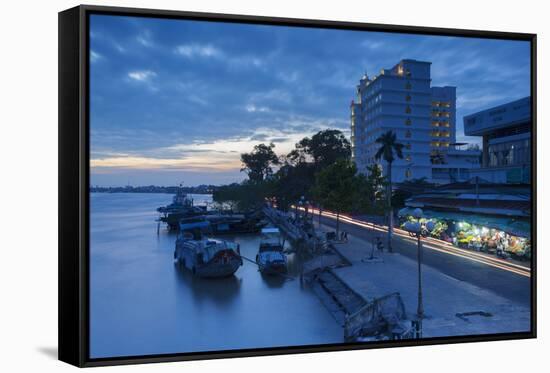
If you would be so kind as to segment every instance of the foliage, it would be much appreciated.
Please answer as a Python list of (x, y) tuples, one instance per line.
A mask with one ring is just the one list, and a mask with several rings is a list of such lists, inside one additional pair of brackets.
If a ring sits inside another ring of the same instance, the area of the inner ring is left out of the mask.
[(402, 150), (404, 146), (403, 144), (397, 142), (396, 134), (391, 130), (384, 133), (374, 141), (381, 145), (375, 155), (376, 160), (384, 159), (387, 163), (388, 167), (387, 172), (387, 179), (388, 179), (386, 196), (387, 202), (389, 227), (388, 232), (388, 251), (392, 252), (391, 240), (393, 227), (392, 228), (393, 221), (392, 196), (392, 164), (396, 156), (399, 158), (403, 158)]
[[(215, 202), (233, 206), (237, 209), (245, 209), (258, 207), (268, 198), (275, 198), (280, 209), (287, 210), (289, 206), (295, 203), (303, 196), (308, 200), (320, 203), (314, 194), (316, 176), (335, 164), (353, 166), (353, 183), (360, 188), (366, 199), (376, 192), (370, 191), (369, 180), (360, 181), (356, 176), (355, 166), (350, 162), (350, 144), (341, 131), (333, 129), (328, 129), (317, 133), (310, 138), (306, 137), (297, 143), (294, 149), (286, 155), (278, 157), (274, 151), (274, 144), (261, 144), (254, 146), (252, 152), (240, 154), (243, 165), (241, 171), (247, 172), (248, 178), (245, 182), (238, 184), (231, 184), (217, 188), (213, 197)], [(351, 198), (352, 194), (357, 198), (357, 193), (351, 193), (354, 189), (350, 185), (345, 193), (349, 203), (341, 207), (348, 211), (352, 208)], [(325, 208), (332, 209), (332, 201), (324, 199)], [(278, 166), (278, 171), (273, 171), (274, 166)], [(328, 177), (328, 173), (320, 179)], [(364, 203), (363, 207), (370, 204)], [(334, 167), (331, 172), (335, 171)]]
[(277, 200), (279, 209), (287, 210), (289, 206), (299, 200), (302, 195), (307, 199), (311, 201), (311, 190), (313, 186), (314, 178), (314, 169), (312, 165), (304, 162), (293, 165), (286, 163), (278, 170), (273, 179), (273, 186), (274, 196)]
[(306, 137), (296, 144), (296, 149), (292, 151), (289, 155), (293, 160), (306, 161), (309, 157), (313, 162), (317, 171), (331, 165), (340, 159), (349, 160), (351, 156), (351, 147), (349, 142), (341, 131), (333, 129), (327, 129), (317, 133), (310, 138)]
[(273, 150), (275, 146), (273, 143), (267, 145), (263, 144), (255, 145), (253, 151), (249, 153), (245, 153), (241, 154), (241, 160), (243, 164), (241, 170), (246, 172), (251, 182), (260, 183), (269, 177), (272, 173), (272, 166), (280, 164), (279, 159)]
[(268, 181), (258, 183), (256, 182), (247, 181), (240, 183), (235, 183), (228, 185), (222, 186), (216, 189), (213, 194), (213, 201), (219, 204), (229, 206), (232, 210), (241, 211), (245, 211), (258, 208), (264, 203), (266, 197), (272, 194), (272, 184)]
[(377, 160), (384, 159), (389, 165), (394, 161), (396, 156), (401, 159), (403, 156), (402, 150), (404, 146), (403, 144), (397, 142), (396, 134), (391, 130), (384, 133), (374, 141), (380, 145), (378, 150), (375, 154), (375, 159)]
[(316, 181), (313, 190), (313, 195), (323, 209), (331, 210), (337, 214), (336, 228), (337, 234), (339, 230), (339, 217), (340, 213), (351, 210), (357, 195), (357, 188), (358, 180), (356, 176), (357, 170), (355, 164), (348, 160), (339, 160), (325, 168), (316, 175)]

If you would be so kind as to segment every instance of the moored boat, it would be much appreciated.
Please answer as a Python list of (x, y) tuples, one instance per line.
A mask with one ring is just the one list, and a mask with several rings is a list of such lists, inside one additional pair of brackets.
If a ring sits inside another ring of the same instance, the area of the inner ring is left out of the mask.
[(174, 253), (174, 260), (179, 264), (191, 270), (194, 275), (201, 277), (223, 277), (233, 275), (243, 263), (241, 258), (239, 245), (232, 242), (209, 238), (204, 235), (204, 231), (210, 229), (210, 223), (202, 217), (194, 217), (185, 219), (180, 222), (180, 232), (176, 241), (176, 245)]
[(268, 227), (261, 230), (262, 235), (259, 247), (259, 251), (256, 257), (256, 262), (259, 266), (259, 270), (264, 274), (268, 274), (287, 273), (287, 258), (284, 252), (284, 245), (282, 241), (280, 232), (278, 228)]
[(206, 213), (206, 206), (195, 206), (193, 199), (188, 196), (180, 185), (173, 199), (171, 204), (157, 208), (157, 211), (162, 214), (159, 219), (159, 222), (166, 223), (170, 230), (179, 230), (179, 223), (181, 219), (201, 215)]

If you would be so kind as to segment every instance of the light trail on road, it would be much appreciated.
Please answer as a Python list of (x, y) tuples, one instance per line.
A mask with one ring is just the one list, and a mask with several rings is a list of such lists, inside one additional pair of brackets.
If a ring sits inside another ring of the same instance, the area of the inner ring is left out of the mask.
[[(430, 237), (423, 238), (422, 246), (428, 249), (463, 258), (521, 275), (527, 277), (531, 277), (531, 272), (530, 268), (498, 258), (489, 257), (489, 256), (455, 247), (451, 243)], [(387, 226), (370, 223), (344, 215), (339, 215), (340, 220), (347, 223), (369, 229), (387, 233), (388, 229)], [(416, 244), (416, 238), (410, 236), (408, 232), (398, 228), (394, 228), (393, 234), (409, 242)], [(336, 214), (326, 211), (322, 211), (321, 216), (329, 217), (336, 220)], [(319, 214), (319, 209), (310, 208), (309, 211), (315, 214)], [(302, 210), (303, 208), (298, 208)]]

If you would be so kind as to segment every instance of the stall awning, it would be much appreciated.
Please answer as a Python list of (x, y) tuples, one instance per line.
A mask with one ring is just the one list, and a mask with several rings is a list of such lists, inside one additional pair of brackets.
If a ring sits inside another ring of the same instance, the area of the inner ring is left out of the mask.
[[(444, 220), (451, 220), (457, 222), (463, 221), (472, 224), (500, 230), (512, 235), (521, 237), (530, 238), (531, 234), (531, 227), (530, 220), (526, 219), (517, 219), (505, 217), (497, 217), (463, 213), (455, 212), (438, 211), (430, 210), (423, 210), (425, 217), (430, 218)], [(406, 207), (398, 211), (398, 216), (406, 216), (411, 215), (414, 209)]]

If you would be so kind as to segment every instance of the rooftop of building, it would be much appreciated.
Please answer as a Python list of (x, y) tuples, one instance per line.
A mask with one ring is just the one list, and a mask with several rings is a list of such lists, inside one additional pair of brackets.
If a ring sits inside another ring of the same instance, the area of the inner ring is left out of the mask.
[(464, 116), (464, 130), (466, 135), (471, 136), (481, 136), (495, 130), (509, 127), (513, 127), (531, 121), (531, 97), (529, 96), (497, 106), (491, 107), (469, 115)]

